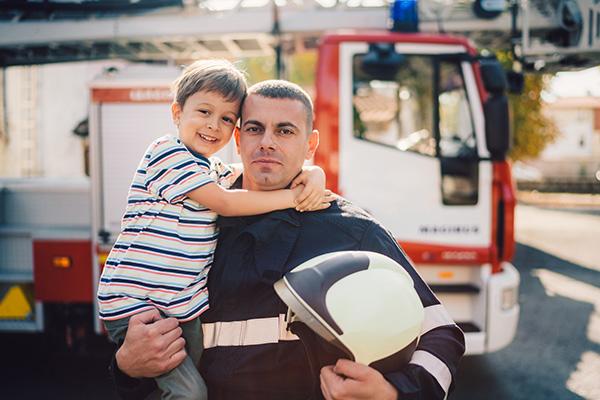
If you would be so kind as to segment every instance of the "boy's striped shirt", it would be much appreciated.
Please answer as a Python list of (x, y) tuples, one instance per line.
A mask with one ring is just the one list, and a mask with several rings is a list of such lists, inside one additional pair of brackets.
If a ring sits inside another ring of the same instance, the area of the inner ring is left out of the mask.
[(107, 259), (100, 281), (98, 292), (100, 318), (106, 320), (121, 319), (151, 308), (157, 308), (167, 315), (185, 321), (195, 318), (208, 308), (208, 295), (206, 287), (206, 276), (211, 265), (217, 238), (216, 213), (186, 197), (189, 192), (210, 183), (218, 183), (228, 188), (235, 178), (233, 172), (216, 158), (209, 159), (190, 152), (175, 136), (163, 136), (152, 143), (147, 150), (135, 173), (129, 192), (126, 210), (122, 220), (121, 232)]

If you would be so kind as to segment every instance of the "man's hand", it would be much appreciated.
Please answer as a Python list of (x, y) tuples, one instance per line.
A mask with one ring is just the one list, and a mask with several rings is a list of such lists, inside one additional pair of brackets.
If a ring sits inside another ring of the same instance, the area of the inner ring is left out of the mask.
[(135, 315), (130, 319), (126, 336), (124, 342), (115, 355), (118, 368), (124, 373), (135, 378), (159, 376), (171, 370), (180, 364), (186, 358), (185, 345), (185, 339), (181, 337), (182, 331), (176, 319), (172, 318), (162, 319), (158, 311), (155, 309)]
[(361, 399), (394, 400), (398, 400), (398, 394), (395, 388), (376, 370), (368, 366), (344, 359), (339, 359), (335, 366), (326, 366), (321, 369), (320, 378), (322, 392), (326, 400), (356, 400)]

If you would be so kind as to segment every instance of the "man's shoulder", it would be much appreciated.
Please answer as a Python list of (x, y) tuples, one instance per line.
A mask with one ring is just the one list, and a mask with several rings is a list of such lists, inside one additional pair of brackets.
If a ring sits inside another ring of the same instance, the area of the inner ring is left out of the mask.
[(333, 216), (338, 216), (346, 218), (356, 218), (361, 220), (370, 221), (374, 221), (373, 217), (365, 210), (353, 203), (349, 200), (339, 195), (333, 203), (332, 201), (332, 206), (327, 210), (330, 210)]
[(380, 226), (380, 224), (365, 210), (339, 195), (336, 200), (332, 202), (330, 208), (316, 212), (305, 213), (305, 221), (308, 223), (321, 224), (330, 224), (335, 226), (342, 230), (349, 231), (362, 236), (363, 233), (375, 225)]

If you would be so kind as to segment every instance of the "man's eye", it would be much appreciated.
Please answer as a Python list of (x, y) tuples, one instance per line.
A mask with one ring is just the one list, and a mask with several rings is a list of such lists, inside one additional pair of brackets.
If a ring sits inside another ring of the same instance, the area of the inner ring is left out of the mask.
[(290, 129), (288, 129), (282, 128), (284, 129), (280, 129), (279, 132), (280, 134), (285, 136), (286, 135), (290, 135), (294, 134), (294, 131)]
[(260, 132), (258, 131), (260, 130), (256, 127), (248, 127), (245, 129), (245, 133), (246, 132), (253, 134)]

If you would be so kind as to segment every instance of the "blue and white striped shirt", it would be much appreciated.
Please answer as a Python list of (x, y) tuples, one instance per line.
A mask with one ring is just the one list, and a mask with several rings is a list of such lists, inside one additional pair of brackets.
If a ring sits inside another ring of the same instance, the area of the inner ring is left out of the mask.
[(211, 265), (217, 238), (216, 220), (217, 214), (189, 198), (185, 194), (207, 184), (216, 182), (228, 188), (235, 178), (233, 172), (216, 158), (209, 159), (191, 152), (175, 136), (163, 136), (150, 145), (137, 169), (129, 191), (126, 211), (122, 219), (121, 232), (107, 259), (100, 281), (98, 292), (100, 318), (106, 320), (120, 319), (155, 307), (165, 314), (187, 322), (208, 309), (208, 294), (206, 286), (206, 277)]

